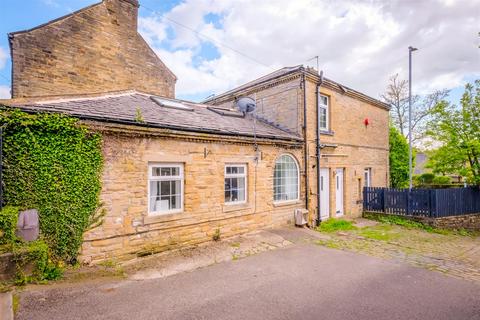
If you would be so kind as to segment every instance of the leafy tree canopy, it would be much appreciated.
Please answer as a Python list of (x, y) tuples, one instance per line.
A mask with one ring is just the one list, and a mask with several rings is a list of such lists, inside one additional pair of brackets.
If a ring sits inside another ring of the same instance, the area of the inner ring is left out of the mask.
[(465, 85), (465, 91), (460, 101), (460, 106), (452, 105), (446, 101), (442, 101), (437, 104), (433, 110), (433, 119), (430, 123), (429, 135), (435, 140), (443, 145), (432, 153), (427, 166), (431, 168), (435, 173), (450, 174), (458, 174), (466, 178), (469, 183), (480, 185), (480, 78), (472, 84)]
[(390, 127), (389, 138), (390, 151), (389, 155), (390, 171), (390, 183), (392, 187), (397, 188), (404, 188), (408, 187), (409, 181), (409, 147), (406, 138), (400, 133), (398, 129), (391, 125)]

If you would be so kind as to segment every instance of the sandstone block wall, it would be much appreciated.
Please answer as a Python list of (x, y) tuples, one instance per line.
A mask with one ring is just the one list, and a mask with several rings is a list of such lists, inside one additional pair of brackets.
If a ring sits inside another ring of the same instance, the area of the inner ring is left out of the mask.
[[(334, 145), (337, 147), (326, 147), (321, 149), (320, 168), (329, 168), (330, 194), (330, 216), (335, 217), (336, 194), (335, 189), (335, 169), (344, 169), (344, 212), (346, 216), (359, 217), (362, 213), (362, 190), (364, 183), (364, 169), (371, 168), (372, 174), (372, 185), (377, 187), (388, 186), (388, 151), (389, 147), (388, 136), (389, 115), (388, 111), (360, 100), (353, 98), (338, 91), (321, 87), (320, 93), (329, 97), (330, 104), (329, 123), (330, 132), (320, 134), (320, 144)], [(317, 206), (316, 149), (316, 121), (317, 117), (316, 106), (316, 81), (307, 79), (306, 87), (307, 93), (307, 132), (309, 168), (310, 211), (316, 215)], [(369, 118), (369, 126), (364, 125), (364, 118)]]
[(30, 30), (9, 34), (12, 53), (12, 98), (93, 93), (133, 89), (167, 97), (174, 97), (176, 77), (163, 63), (137, 32), (137, 20), (138, 2), (134, 0), (105, 0), (100, 3), (81, 10), (73, 14)]
[(438, 228), (449, 229), (457, 229), (455, 230), (463, 229), (475, 231), (480, 231), (480, 213), (476, 214), (460, 215), (458, 216), (444, 217), (432, 219), (428, 221), (430, 225)]
[[(372, 172), (372, 185), (377, 187), (388, 186), (388, 151), (389, 147), (388, 138), (389, 112), (385, 109), (348, 95), (339, 88), (335, 90), (327, 86), (323, 86), (319, 89), (321, 94), (327, 95), (330, 101), (329, 124), (330, 132), (321, 134), (320, 143), (333, 145), (337, 147), (327, 147), (321, 150), (320, 168), (329, 168), (330, 192), (329, 197), (330, 217), (335, 217), (336, 196), (335, 191), (335, 170), (344, 168), (344, 212), (346, 216), (357, 217), (362, 214), (362, 190), (364, 182), (364, 169), (371, 168)], [(316, 165), (317, 87), (318, 79), (310, 76), (306, 76), (305, 92), (307, 107), (307, 127), (303, 128), (304, 115), (303, 108), (303, 94), (304, 90), (300, 72), (260, 85), (245, 89), (240, 92), (235, 92), (228, 97), (222, 97), (218, 104), (224, 106), (233, 106), (235, 96), (246, 95), (257, 98), (258, 109), (261, 116), (305, 137), (307, 141), (307, 165), (309, 206), (310, 220), (317, 219), (317, 172)], [(365, 118), (369, 118), (369, 126), (364, 125)]]
[[(272, 86), (266, 86), (260, 90), (256, 90), (252, 93), (246, 92), (237, 96), (248, 96), (256, 99), (257, 103), (256, 113), (259, 117), (290, 131), (302, 135), (303, 133), (302, 123), (303, 103), (303, 92), (301, 88), (301, 80), (298, 76), (283, 81)], [(235, 101), (232, 99), (225, 102), (221, 102), (217, 105), (224, 107), (233, 108)]]
[[(436, 228), (443, 229), (448, 229), (459, 230), (464, 229), (472, 231), (480, 231), (480, 213), (474, 213), (476, 214), (471, 214), (452, 216), (435, 218), (416, 216), (397, 216), (407, 219), (422, 223)], [(387, 214), (380, 212), (364, 212), (363, 216), (367, 218), (371, 218), (375, 219), (379, 217), (392, 216), (391, 214)]]
[[(212, 240), (215, 230), (219, 228), (222, 238), (258, 229), (293, 224), (294, 208), (305, 208), (304, 198), (292, 203), (282, 204), (273, 204), (273, 175), (275, 159), (281, 154), (288, 153), (294, 156), (302, 164), (302, 149), (268, 145), (259, 145), (262, 157), (257, 166), (253, 159), (255, 154), (251, 144), (237, 144), (226, 142), (199, 142), (157, 137), (134, 137), (110, 134), (104, 134), (103, 150), (105, 159), (101, 200), (107, 213), (102, 225), (85, 233), (81, 260), (94, 263), (109, 258), (128, 259), (149, 251), (155, 252)], [(152, 216), (148, 215), (148, 164), (157, 162), (184, 163), (184, 211), (180, 213)], [(224, 167), (226, 163), (246, 163), (248, 168), (248, 190), (246, 203), (237, 205), (224, 204)], [(302, 188), (301, 195), (305, 194)]]

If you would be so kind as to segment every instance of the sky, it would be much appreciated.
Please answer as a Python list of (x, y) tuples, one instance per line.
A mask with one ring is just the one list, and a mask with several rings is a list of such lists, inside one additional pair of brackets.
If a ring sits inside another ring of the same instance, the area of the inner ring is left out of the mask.
[[(408, 45), (420, 49), (413, 53), (413, 93), (424, 94), (441, 89), (451, 89), (449, 100), (457, 104), (466, 83), (480, 78), (480, 0), (393, 0), (389, 1), (369, 0), (182, 0), (140, 0), (139, 19), (139, 31), (159, 56), (177, 76), (176, 94), (178, 98), (200, 101), (212, 94), (218, 94), (282, 67), (302, 64), (314, 67), (318, 64), (314, 57), (318, 55), (319, 67), (326, 77), (377, 98), (384, 92), (390, 77), (397, 73), (403, 78), (408, 78)], [(30, 28), (97, 2), (96, 0), (0, 0), (0, 98), (9, 98), (11, 65), (7, 33)]]

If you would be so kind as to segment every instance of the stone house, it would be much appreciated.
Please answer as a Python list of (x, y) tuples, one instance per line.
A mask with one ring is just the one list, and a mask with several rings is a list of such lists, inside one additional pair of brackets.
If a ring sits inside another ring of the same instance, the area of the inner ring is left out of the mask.
[(208, 99), (205, 103), (223, 107), (231, 107), (237, 97), (244, 96), (256, 97), (258, 108), (257, 114), (259, 118), (264, 119), (277, 126), (301, 136), (304, 142), (302, 162), (306, 176), (303, 188), (308, 191), (305, 195), (305, 204), (310, 214), (310, 221), (315, 224), (330, 217), (348, 216), (357, 218), (362, 212), (362, 190), (364, 186), (388, 187), (389, 171), (388, 157), (389, 145), (388, 136), (389, 124), (389, 106), (384, 103), (322, 76), (315, 70), (301, 66), (284, 68), (234, 89)]
[[(327, 79), (323, 79), (314, 71), (301, 67), (285, 68), (214, 98), (202, 104), (174, 99), (176, 77), (160, 60), (137, 32), (138, 1), (134, 0), (105, 0), (96, 4), (30, 30), (9, 34), (12, 57), (12, 99), (0, 102), (29, 112), (59, 112), (78, 117), (92, 129), (102, 133), (104, 162), (101, 199), (107, 214), (102, 225), (85, 233), (81, 259), (93, 263), (110, 258), (128, 259), (146, 251), (152, 252), (209, 241), (217, 231), (224, 237), (264, 228), (293, 224), (295, 209), (308, 209), (310, 226), (322, 219), (332, 216), (356, 216), (360, 214), (361, 187), (365, 184), (385, 187), (388, 177), (388, 107), (381, 102)], [(239, 96), (257, 97), (257, 110), (254, 115), (241, 113), (233, 104)], [(317, 192), (317, 170), (319, 174), (323, 192)], [(321, 125), (317, 142), (317, 118)], [(319, 196), (321, 210), (316, 210)], [(316, 156), (317, 144), (321, 155)]]

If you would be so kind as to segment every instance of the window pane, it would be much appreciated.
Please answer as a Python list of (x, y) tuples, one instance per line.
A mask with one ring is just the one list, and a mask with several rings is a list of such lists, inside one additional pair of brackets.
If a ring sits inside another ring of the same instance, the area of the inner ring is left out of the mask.
[(150, 196), (154, 196), (159, 195), (159, 182), (157, 181), (151, 181), (150, 184)]
[(160, 181), (160, 185), (161, 193), (162, 197), (164, 195), (169, 195), (171, 194), (170, 189), (170, 181)]
[(238, 201), (238, 191), (237, 189), (233, 189), (232, 191), (231, 189), (231, 201), (233, 202)]
[(321, 128), (326, 128), (327, 126), (327, 109), (325, 108), (319, 108), (319, 123)]
[(238, 201), (245, 201), (245, 189), (239, 189), (238, 192)]
[(161, 169), (160, 167), (161, 176), (170, 176), (171, 174), (171, 168), (166, 167), (162, 167)]
[(171, 181), (171, 194), (174, 195), (180, 195), (181, 193), (181, 180), (174, 180), (176, 181)]
[(298, 191), (298, 168), (294, 160), (291, 156), (283, 155), (278, 158), (275, 165), (274, 174), (274, 201), (295, 200), (299, 198)]
[(152, 176), (160, 176), (160, 168), (156, 167), (152, 167)]
[(174, 176), (178, 176), (180, 175), (179, 168), (177, 167), (172, 167), (171, 170), (171, 175)]
[(180, 195), (176, 195), (171, 197), (171, 204), (170, 208), (171, 210), (176, 209), (180, 209), (181, 207), (181, 197)]
[(245, 188), (245, 178), (236, 178), (237, 180), (237, 184), (238, 188)]
[(320, 99), (320, 104), (324, 105), (328, 105), (328, 97), (326, 96), (322, 96), (321, 94)]
[(231, 168), (232, 167), (228, 166), (226, 168), (226, 174), (231, 174)]
[(238, 187), (238, 178), (231, 178), (231, 188), (234, 189)]

